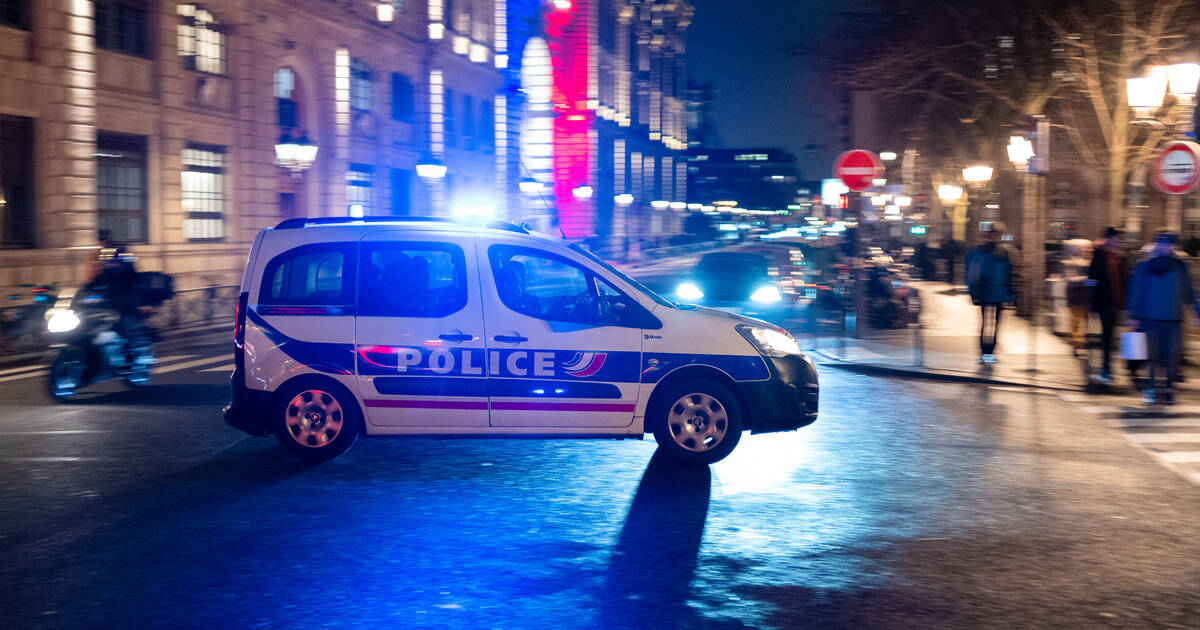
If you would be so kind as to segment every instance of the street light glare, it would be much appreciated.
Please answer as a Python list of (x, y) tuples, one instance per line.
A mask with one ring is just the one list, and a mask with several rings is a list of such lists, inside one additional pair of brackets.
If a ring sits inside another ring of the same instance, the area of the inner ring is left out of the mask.
[(1150, 77), (1135, 77), (1127, 80), (1127, 98), (1131, 107), (1145, 110), (1156, 109), (1161, 106), (1166, 91), (1167, 83), (1161, 73), (1152, 72)]
[(944, 203), (951, 203), (956, 202), (961, 199), (963, 192), (961, 187), (953, 185), (938, 185), (938, 195), (940, 200)]
[(1171, 93), (1178, 96), (1193, 95), (1197, 93), (1197, 86), (1200, 81), (1200, 64), (1190, 63), (1181, 63), (1172, 65), (1167, 68), (1170, 89)]
[(1027, 164), (1029, 160), (1034, 154), (1033, 144), (1027, 139), (1022, 136), (1011, 136), (1009, 144), (1007, 148), (1009, 160), (1015, 165), (1020, 165)]
[(972, 184), (981, 184), (990, 181), (993, 171), (992, 167), (983, 165), (976, 165), (965, 168), (962, 172), (964, 180)]

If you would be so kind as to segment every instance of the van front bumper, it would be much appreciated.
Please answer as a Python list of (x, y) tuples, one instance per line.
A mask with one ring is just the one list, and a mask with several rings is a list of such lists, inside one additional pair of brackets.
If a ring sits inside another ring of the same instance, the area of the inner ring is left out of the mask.
[(224, 420), (229, 426), (256, 436), (265, 436), (269, 434), (265, 426), (266, 413), (270, 398), (270, 392), (250, 389), (245, 386), (244, 372), (240, 368), (235, 370), (231, 378), (231, 385), (232, 395), (231, 402), (224, 409)]
[(815, 366), (806, 356), (799, 355), (783, 357), (766, 357), (772, 377), (765, 381), (739, 383), (747, 407), (746, 417), (752, 434), (792, 430), (811, 424), (816, 420), (818, 411), (819, 388)]

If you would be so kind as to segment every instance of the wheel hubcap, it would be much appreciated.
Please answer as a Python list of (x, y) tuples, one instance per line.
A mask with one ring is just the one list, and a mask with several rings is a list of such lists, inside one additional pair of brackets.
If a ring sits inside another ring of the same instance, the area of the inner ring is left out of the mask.
[(692, 393), (681, 397), (673, 404), (668, 415), (667, 424), (675, 443), (686, 450), (697, 452), (704, 452), (715, 448), (723, 439), (728, 428), (728, 415), (720, 401), (706, 393)]
[(285, 426), (289, 434), (295, 442), (306, 447), (315, 448), (323, 447), (333, 441), (341, 431), (343, 422), (343, 412), (337, 400), (327, 392), (319, 390), (306, 390), (296, 395), (287, 406), (285, 413)]

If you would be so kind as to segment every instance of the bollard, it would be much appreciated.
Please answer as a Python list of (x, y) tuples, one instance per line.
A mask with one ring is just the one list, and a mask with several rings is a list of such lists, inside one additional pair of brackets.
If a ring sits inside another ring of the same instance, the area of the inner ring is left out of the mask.
[(923, 325), (918, 321), (914, 327), (914, 365), (917, 367), (923, 367)]

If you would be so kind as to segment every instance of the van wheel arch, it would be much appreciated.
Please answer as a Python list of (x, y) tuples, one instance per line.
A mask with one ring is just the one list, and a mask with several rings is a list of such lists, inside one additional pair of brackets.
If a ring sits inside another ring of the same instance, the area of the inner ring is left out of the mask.
[[(743, 410), (749, 409), (746, 399), (740, 387), (727, 373), (712, 367), (700, 365), (693, 365), (680, 368), (670, 373), (657, 383), (648, 400), (646, 408), (647, 413), (660, 403), (660, 399), (664, 392), (669, 391), (672, 385), (679, 382), (700, 379), (714, 381), (724, 386), (736, 397), (739, 404)], [(750, 430), (754, 421), (747, 413), (743, 413), (744, 430)], [(643, 427), (643, 433), (652, 433), (654, 428), (645, 423)]]

